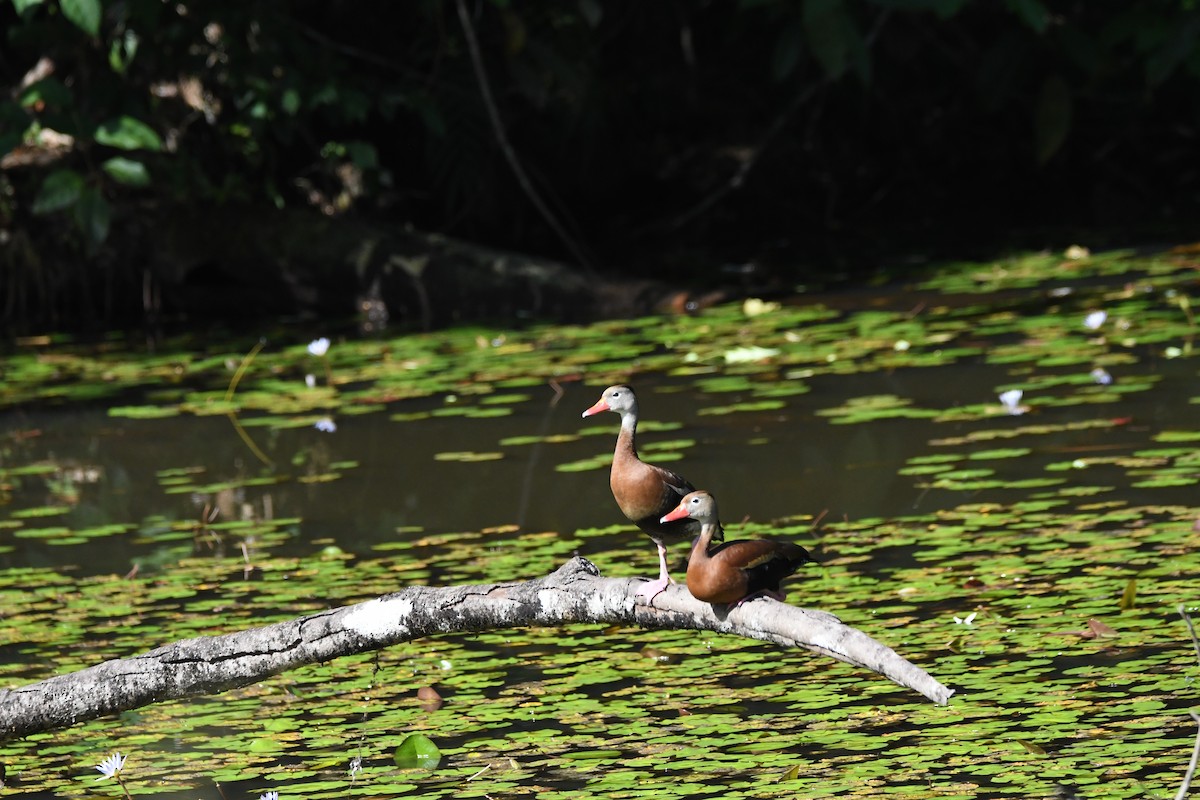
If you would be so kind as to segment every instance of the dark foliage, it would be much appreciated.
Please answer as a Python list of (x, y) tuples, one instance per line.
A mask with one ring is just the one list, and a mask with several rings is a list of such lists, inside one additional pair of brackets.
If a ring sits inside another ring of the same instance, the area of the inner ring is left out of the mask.
[[(126, 319), (152, 304), (155, 287), (183, 283), (200, 262), (209, 276), (221, 273), (203, 258), (165, 257), (195, 244), (163, 240), (197, 209), (308, 208), (332, 218), (350, 214), (387, 226), (411, 225), (498, 247), (572, 261), (584, 256), (603, 273), (624, 272), (702, 283), (723, 280), (722, 263), (754, 263), (784, 284), (885, 267), (896, 256), (976, 255), (995, 245), (1058, 246), (1078, 235), (1097, 245), (1185, 233), (1200, 201), (1196, 158), (1200, 17), (1192, 0), (1044, 3), (1040, 0), (757, 0), (660, 3), (584, 0), (571, 4), (517, 4), (496, 0), (464, 3), (494, 103), (488, 109), (455, 1), (379, 4), (220, 0), (195, 5), (147, 0), (15, 0), (0, 7), (6, 39), (0, 70), (6, 90), (0, 103), (1, 308), (31, 325), (68, 326), (81, 318)], [(495, 112), (513, 149), (507, 155), (491, 119)]]

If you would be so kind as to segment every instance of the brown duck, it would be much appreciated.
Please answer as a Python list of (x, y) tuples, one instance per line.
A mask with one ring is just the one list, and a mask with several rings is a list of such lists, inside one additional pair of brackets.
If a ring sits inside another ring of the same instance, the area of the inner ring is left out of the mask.
[(692, 538), (698, 525), (690, 520), (666, 521), (662, 517), (677, 506), (681, 498), (695, 488), (690, 482), (673, 471), (641, 461), (636, 452), (635, 436), (638, 419), (638, 401), (633, 389), (626, 385), (613, 385), (604, 390), (599, 401), (582, 413), (586, 417), (605, 411), (613, 411), (621, 416), (621, 425), (610, 472), (610, 488), (622, 513), (655, 541), (658, 549), (660, 572), (659, 577), (639, 588), (638, 595), (650, 601), (671, 582), (667, 568), (665, 542)]
[(715, 499), (707, 491), (694, 491), (685, 496), (675, 509), (661, 518), (665, 522), (687, 518), (698, 521), (702, 528), (690, 554), (686, 578), (689, 591), (698, 600), (715, 604), (741, 603), (759, 594), (766, 594), (778, 600), (785, 599), (780, 584), (806, 562), (816, 562), (803, 547), (781, 539), (761, 539), (730, 541), (712, 546), (713, 539), (721, 537), (722, 532)]

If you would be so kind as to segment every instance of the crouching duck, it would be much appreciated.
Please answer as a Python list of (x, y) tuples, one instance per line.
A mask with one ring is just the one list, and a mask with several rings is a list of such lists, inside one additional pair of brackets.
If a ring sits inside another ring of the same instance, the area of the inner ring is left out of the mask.
[(673, 471), (641, 461), (636, 452), (635, 436), (638, 419), (638, 401), (633, 389), (626, 385), (614, 385), (605, 389), (597, 402), (581, 414), (584, 418), (605, 411), (611, 411), (620, 415), (621, 423), (610, 472), (610, 487), (621, 512), (656, 543), (658, 551), (660, 571), (658, 579), (645, 583), (636, 593), (649, 602), (671, 583), (667, 566), (665, 543), (692, 538), (699, 524), (683, 517), (666, 520), (663, 516), (679, 505), (680, 499), (696, 488), (687, 480)]
[(778, 600), (785, 599), (780, 584), (806, 562), (817, 563), (803, 547), (781, 539), (757, 539), (725, 542), (712, 546), (713, 538), (721, 538), (722, 532), (715, 499), (707, 491), (693, 491), (684, 497), (676, 508), (661, 518), (663, 523), (688, 518), (700, 522), (700, 534), (693, 546), (687, 568), (687, 588), (696, 599), (715, 604), (739, 604), (759, 594), (766, 594)]

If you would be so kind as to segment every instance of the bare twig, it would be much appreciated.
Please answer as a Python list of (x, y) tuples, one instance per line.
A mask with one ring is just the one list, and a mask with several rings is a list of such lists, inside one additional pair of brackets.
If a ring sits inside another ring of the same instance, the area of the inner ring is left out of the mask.
[[(1179, 790), (1175, 796), (1175, 800), (1184, 800), (1190, 790), (1190, 785), (1200, 760), (1200, 730), (1198, 730), (1197, 736), (1190, 761)], [(1185, 622), (1199, 661), (1200, 659), (1200, 644), (1192, 621), (1184, 606), (1180, 604), (1177, 610)], [(1190, 714), (1200, 729), (1200, 714), (1190, 710)]]
[(1198, 639), (1194, 626), (1189, 614), (1186, 611), (1185, 607), (1181, 604), (1177, 609), (1184, 621), (1191, 637), (1194, 649), (1197, 655), (1198, 661), (1200, 661), (1200, 639)]
[(579, 264), (590, 271), (593, 265), (582, 248), (566, 230), (543, 200), (533, 185), (508, 137), (490, 88), (479, 45), (465, 0), (457, 0), (457, 10), (483, 103), (485, 107), (497, 141), (523, 192), (562, 242), (570, 251)]
[[(262, 350), (266, 343), (265, 339), (260, 339), (240, 363), (232, 378), (225, 395), (225, 402), (232, 401), (238, 384), (258, 353)], [(245, 430), (238, 418), (237, 410), (227, 412), (227, 415), (239, 436), (255, 456), (264, 464), (269, 467), (273, 466), (273, 462), (257, 445)]]
[[(1191, 782), (1200, 760), (1200, 730), (1198, 730), (1197, 738), (1193, 750), (1190, 762), (1179, 790), (1175, 796), (1175, 800), (1184, 800), (1189, 791)], [(1200, 714), (1194, 711), (1189, 711), (1190, 715), (1200, 728)]]

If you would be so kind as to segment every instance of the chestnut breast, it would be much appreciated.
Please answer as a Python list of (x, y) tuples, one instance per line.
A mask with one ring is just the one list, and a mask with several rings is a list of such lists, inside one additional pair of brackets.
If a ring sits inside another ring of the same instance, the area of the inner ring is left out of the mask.
[(655, 537), (685, 538), (692, 534), (698, 526), (693, 520), (685, 519), (663, 523), (659, 519), (676, 507), (683, 496), (695, 489), (684, 477), (669, 470), (642, 462), (631, 452), (618, 448), (610, 474), (610, 486), (615, 499), (623, 514), (645, 532)]

